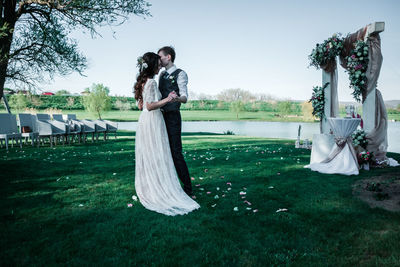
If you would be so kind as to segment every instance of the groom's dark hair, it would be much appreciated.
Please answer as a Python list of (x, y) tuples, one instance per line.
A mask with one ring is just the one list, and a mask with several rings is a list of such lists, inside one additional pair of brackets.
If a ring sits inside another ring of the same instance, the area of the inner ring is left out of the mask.
[(165, 46), (161, 48), (158, 50), (158, 54), (161, 50), (164, 54), (165, 55), (170, 55), (171, 57), (171, 61), (174, 62), (176, 55), (174, 48), (173, 48), (170, 46)]

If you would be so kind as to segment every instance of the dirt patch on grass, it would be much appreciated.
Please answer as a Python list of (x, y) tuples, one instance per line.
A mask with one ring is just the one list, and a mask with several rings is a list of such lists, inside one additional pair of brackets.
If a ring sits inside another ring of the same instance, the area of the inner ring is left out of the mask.
[(378, 207), (389, 211), (396, 212), (400, 212), (400, 175), (396, 173), (373, 177), (366, 179), (357, 181), (353, 186), (353, 194), (360, 199), (368, 204), (372, 208)]

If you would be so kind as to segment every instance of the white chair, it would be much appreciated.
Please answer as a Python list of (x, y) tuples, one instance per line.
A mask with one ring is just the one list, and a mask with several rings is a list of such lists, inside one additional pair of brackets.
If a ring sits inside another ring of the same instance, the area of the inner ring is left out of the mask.
[[(32, 146), (34, 146), (35, 141), (36, 142), (38, 147), (39, 147), (39, 133), (37, 129), (35, 118), (30, 114), (23, 113), (19, 113), (21, 114), (18, 114), (18, 120), (19, 128), (22, 138), (25, 138), (25, 143), (27, 143), (27, 139), (30, 138)], [(23, 127), (29, 127), (30, 131), (31, 132), (23, 132)]]
[(11, 140), (11, 144), (13, 148), (13, 144), (12, 140), (15, 140), (16, 144), (18, 144), (18, 140), (21, 148), (22, 148), (22, 139), (21, 135), (18, 131), (18, 128), (16, 120), (16, 116), (12, 114), (4, 113), (6, 114), (0, 114), (0, 145), (2, 148), (3, 144), (3, 139), (5, 142), (6, 150), (8, 150), (8, 145), (10, 140)]
[(107, 126), (106, 122), (105, 122), (101, 120), (96, 120), (94, 121), (95, 125), (95, 128), (97, 136), (96, 135), (96, 139), (98, 142), (99, 134), (103, 133), (104, 137), (104, 141), (106, 140)]
[(33, 119), (36, 125), (36, 130), (38, 131), (39, 135), (39, 143), (41, 140), (44, 145), (44, 140), (45, 138), (49, 138), (50, 145), (52, 148), (53, 144), (53, 140), (55, 137), (55, 135), (53, 133), (51, 124), (46, 121), (42, 121), (38, 119), (37, 113), (36, 115), (32, 115), (33, 117)]
[(82, 137), (84, 134), (84, 123), (79, 120), (77, 120), (76, 115), (77, 114), (65, 114), (67, 115), (63, 115), (63, 120), (68, 123), (70, 128), (73, 133), (76, 133), (76, 135), (80, 144)]
[[(63, 114), (53, 114), (52, 116), (55, 121), (57, 121), (62, 122), (66, 124), (67, 131), (65, 136), (68, 141), (69, 144), (70, 142), (70, 138), (69, 138), (71, 135), (72, 140), (76, 139), (74, 138), (81, 134), (81, 127), (79, 122), (70, 120), (64, 118)], [(79, 138), (79, 143), (80, 141), (80, 136)]]
[(44, 122), (50, 124), (51, 126), (51, 130), (55, 145), (57, 145), (57, 141), (59, 137), (61, 137), (63, 141), (63, 144), (65, 144), (65, 141), (63, 137), (67, 134), (67, 127), (65, 123), (63, 122), (58, 121), (50, 119), (50, 115), (48, 114), (37, 114), (36, 116), (38, 121)]
[(116, 135), (118, 128), (118, 123), (116, 122), (111, 121), (107, 120), (102, 120), (106, 123), (107, 127), (107, 133), (114, 133), (115, 137), (116, 140), (117, 137), (117, 133)]
[(61, 138), (63, 142), (63, 146), (65, 144), (65, 140), (64, 137), (66, 136), (67, 132), (67, 126), (64, 122), (53, 120), (50, 119), (50, 115), (48, 114), (37, 114), (39, 120), (47, 122), (51, 124), (51, 129), (53, 132), (54, 137), (55, 135), (54, 142), (55, 140), (54, 144), (57, 145), (57, 142), (58, 138)]
[(87, 136), (88, 134), (92, 134), (92, 142), (94, 142), (94, 135), (96, 131), (96, 124), (92, 121), (84, 119), (84, 120), (79, 121), (81, 122), (83, 127), (82, 126), (83, 131), (82, 129), (83, 138), (84, 142), (86, 142)]

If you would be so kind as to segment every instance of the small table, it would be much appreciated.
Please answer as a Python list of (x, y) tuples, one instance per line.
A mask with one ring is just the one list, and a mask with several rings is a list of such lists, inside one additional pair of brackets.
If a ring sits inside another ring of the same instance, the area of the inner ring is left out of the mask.
[(362, 120), (359, 118), (328, 118), (328, 121), (335, 138), (335, 143), (327, 158), (320, 162), (312, 163), (304, 167), (311, 168), (311, 170), (320, 172), (321, 173), (334, 174), (355, 175), (359, 175), (359, 166), (357, 161), (357, 157), (352, 145), (350, 135), (354, 132)]

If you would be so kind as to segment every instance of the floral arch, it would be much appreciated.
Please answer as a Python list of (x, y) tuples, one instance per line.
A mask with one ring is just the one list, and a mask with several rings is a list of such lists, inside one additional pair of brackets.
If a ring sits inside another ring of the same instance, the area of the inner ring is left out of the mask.
[(364, 129), (367, 134), (368, 145), (366, 150), (373, 152), (377, 161), (382, 161), (386, 160), (387, 142), (387, 114), (381, 93), (376, 87), (383, 59), (381, 52), (381, 40), (379, 35), (384, 29), (384, 22), (378, 22), (367, 25), (356, 32), (345, 37), (340, 34), (335, 34), (314, 48), (309, 56), (310, 66), (314, 66), (317, 69), (322, 69), (322, 86), (314, 86), (311, 101), (314, 109), (313, 114), (321, 119), (321, 133), (326, 134), (330, 132), (326, 117), (338, 117), (339, 113), (339, 109), (337, 89), (337, 57), (339, 60), (340, 64), (345, 70), (349, 74), (350, 86), (353, 90), (352, 95), (356, 101), (363, 103), (363, 113)]

